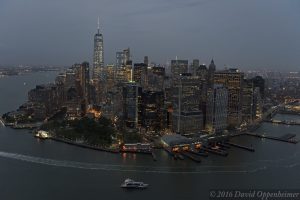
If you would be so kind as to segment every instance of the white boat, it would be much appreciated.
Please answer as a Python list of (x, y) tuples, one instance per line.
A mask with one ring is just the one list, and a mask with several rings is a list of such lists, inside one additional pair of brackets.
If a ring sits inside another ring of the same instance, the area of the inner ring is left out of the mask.
[(146, 184), (142, 182), (137, 182), (131, 179), (127, 178), (121, 185), (122, 188), (135, 188), (142, 189), (147, 188), (149, 184)]
[(43, 139), (47, 139), (51, 137), (50, 136), (48, 132), (46, 131), (40, 130), (36, 133), (38, 134), (35, 134), (35, 137)]

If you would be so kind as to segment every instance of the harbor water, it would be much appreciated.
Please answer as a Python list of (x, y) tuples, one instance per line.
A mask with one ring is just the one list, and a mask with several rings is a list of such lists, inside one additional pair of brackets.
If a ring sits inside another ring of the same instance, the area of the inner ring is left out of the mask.
[[(60, 199), (128, 199), (132, 200), (145, 199), (209, 199), (209, 190), (214, 189), (299, 189), (300, 183), (300, 144), (293, 144), (247, 136), (233, 137), (232, 142), (242, 145), (254, 147), (255, 153), (234, 147), (229, 148), (229, 155), (225, 157), (211, 154), (207, 157), (203, 157), (200, 164), (188, 159), (182, 160), (174, 160), (164, 151), (156, 149), (157, 162), (153, 161), (151, 155), (129, 154), (113, 154), (74, 146), (50, 140), (40, 140), (36, 138), (26, 130), (16, 130), (0, 125), (0, 199), (41, 199), (45, 200)], [(0, 77), (0, 114), (13, 110), (26, 101), (28, 91), (37, 84), (53, 82), (57, 72), (45, 72), (16, 76)], [(300, 126), (292, 126), (264, 123), (255, 133), (279, 136), (286, 134), (296, 134), (300, 140)], [(144, 190), (128, 190), (120, 188), (120, 185), (127, 177), (150, 184), (149, 188)], [(277, 119), (299, 120), (299, 116), (288, 115), (276, 115)]]

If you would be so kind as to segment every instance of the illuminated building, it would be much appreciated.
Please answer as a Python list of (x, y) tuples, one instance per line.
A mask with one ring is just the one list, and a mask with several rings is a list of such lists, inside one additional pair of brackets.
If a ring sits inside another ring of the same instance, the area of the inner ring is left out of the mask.
[(172, 129), (176, 132), (182, 134), (197, 133), (203, 129), (203, 114), (200, 105), (202, 93), (203, 92), (201, 82), (199, 78), (190, 74), (181, 74), (179, 77), (179, 81), (173, 86), (172, 91), (172, 103), (173, 107), (172, 120)]
[(148, 56), (144, 56), (144, 63), (147, 67), (149, 65), (149, 61)]
[(165, 82), (165, 68), (163, 67), (158, 67), (154, 66), (152, 67), (148, 67), (146, 82), (146, 83), (144, 86), (144, 87), (146, 90), (155, 91), (162, 91), (164, 90)]
[(230, 70), (219, 71), (215, 72), (214, 77), (214, 83), (217, 84), (222, 84), (227, 88), (228, 92), (228, 110), (227, 108), (228, 116), (228, 125), (232, 127), (238, 126), (241, 124), (242, 120), (242, 84), (244, 76), (244, 74), (240, 72), (236, 69), (228, 69)]
[(162, 129), (163, 129), (165, 123), (164, 122), (164, 94), (163, 92), (143, 91), (142, 94), (142, 110), (141, 114), (142, 120), (142, 127), (143, 127), (148, 131), (158, 131)]
[(143, 63), (135, 63), (133, 69), (133, 81), (137, 82), (138, 83), (142, 86), (145, 84), (147, 76), (147, 65)]
[(130, 64), (131, 58), (130, 52), (130, 48), (125, 49), (123, 51), (117, 52), (116, 53), (116, 67), (117, 69), (121, 67), (123, 67), (129, 64)]
[(192, 75), (196, 75), (196, 70), (199, 66), (200, 64), (199, 59), (194, 59), (192, 62), (190, 73), (192, 73)]
[(126, 128), (136, 128), (140, 127), (141, 123), (141, 99), (142, 89), (137, 83), (133, 82), (124, 83), (122, 95), (123, 99), (123, 117), (125, 124)]
[(179, 60), (175, 59), (177, 60), (171, 60), (171, 73), (173, 81), (179, 80), (177, 79), (179, 78), (181, 74), (186, 73), (188, 73), (188, 60)]
[(216, 70), (216, 67), (214, 63), (214, 60), (212, 59), (208, 69), (208, 78), (207, 76), (208, 84), (208, 88), (213, 88), (214, 82), (214, 74)]
[(219, 133), (226, 129), (227, 125), (227, 114), (228, 96), (228, 92), (226, 88), (222, 85), (218, 84), (214, 84), (214, 88), (209, 88), (207, 94), (207, 99), (206, 120), (206, 130), (210, 133)]
[(100, 29), (99, 18), (98, 21), (98, 25), (97, 32), (94, 36), (94, 46), (93, 65), (93, 69), (92, 78), (95, 80), (100, 80), (105, 79), (104, 60), (104, 55), (103, 40), (103, 36), (101, 32), (100, 34)]

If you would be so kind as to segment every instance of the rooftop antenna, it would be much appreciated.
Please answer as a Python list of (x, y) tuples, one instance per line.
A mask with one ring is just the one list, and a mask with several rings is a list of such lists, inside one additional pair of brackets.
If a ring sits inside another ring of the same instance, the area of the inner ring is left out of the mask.
[(98, 35), (100, 32), (100, 20), (98, 16), (98, 21), (97, 25)]

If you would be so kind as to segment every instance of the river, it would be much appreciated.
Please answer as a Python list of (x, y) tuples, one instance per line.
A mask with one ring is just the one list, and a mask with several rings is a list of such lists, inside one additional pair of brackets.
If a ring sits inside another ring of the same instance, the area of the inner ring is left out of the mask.
[[(300, 183), (300, 145), (244, 136), (233, 138), (234, 142), (254, 147), (255, 152), (250, 152), (232, 147), (229, 151), (229, 157), (224, 157), (213, 155), (203, 159), (201, 164), (185, 159), (184, 161), (171, 159), (165, 151), (157, 150), (157, 162), (153, 161), (151, 156), (145, 155), (123, 154), (113, 154), (87, 149), (49, 140), (42, 141), (35, 138), (26, 130), (16, 130), (5, 127), (0, 127), (0, 199), (28, 199), (32, 200), (39, 199), (47, 200), (58, 199), (128, 199), (132, 200), (145, 199), (209, 199), (209, 190), (214, 189), (299, 189)], [(50, 82), (54, 80), (56, 72), (44, 72), (18, 76), (4, 77), (0, 78), (0, 114), (15, 109), (26, 100), (28, 90), (37, 84)], [(255, 132), (273, 135), (281, 135), (285, 133), (295, 133), (300, 140), (300, 126), (275, 125), (270, 123), (265, 123)], [(150, 184), (148, 189), (141, 191), (120, 189), (120, 185), (126, 177), (143, 181)], [(297, 120), (297, 116), (277, 115), (278, 119), (290, 119)]]

